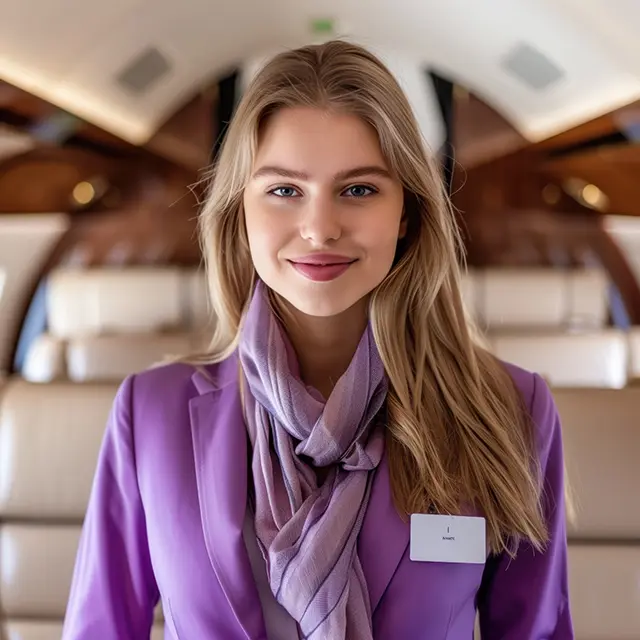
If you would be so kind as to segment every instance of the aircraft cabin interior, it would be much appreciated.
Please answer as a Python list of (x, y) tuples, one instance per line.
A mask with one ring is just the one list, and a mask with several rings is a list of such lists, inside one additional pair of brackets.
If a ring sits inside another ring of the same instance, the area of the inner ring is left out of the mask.
[[(196, 228), (207, 175), (243, 90), (265, 60), (285, 48), (342, 37), (351, 38), (380, 55), (406, 91), (429, 148), (438, 156), (460, 223), (466, 249), (463, 298), (489, 349), (499, 358), (540, 374), (549, 383), (561, 417), (570, 503), (567, 515), (571, 606), (577, 640), (640, 640), (640, 165), (640, 3), (633, 0), (508, 0), (428, 2), (395, 1), (294, 3), (124, 0), (108, 3), (83, 3), (76, 0), (5, 1), (0, 26), (0, 637), (4, 640), (59, 640), (78, 543), (104, 429), (115, 393), (125, 377), (171, 357), (197, 352), (207, 344), (213, 324)], [(163, 613), (159, 606), (151, 638), (163, 638)]]

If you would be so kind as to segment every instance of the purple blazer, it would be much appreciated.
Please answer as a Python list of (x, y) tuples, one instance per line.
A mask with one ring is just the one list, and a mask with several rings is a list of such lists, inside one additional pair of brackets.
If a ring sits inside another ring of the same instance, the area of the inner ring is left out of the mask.
[[(247, 439), (239, 398), (236, 357), (209, 369), (217, 384), (185, 364), (169, 365), (127, 378), (117, 394), (102, 446), (76, 563), (62, 640), (140, 640), (149, 636), (155, 604), (163, 602), (166, 640), (267, 640), (259, 598), (242, 534), (247, 494)], [(537, 554), (524, 543), (513, 561), (506, 557), (491, 558), (486, 566), (412, 562), (409, 557), (409, 525), (398, 516), (393, 506), (386, 459), (377, 470), (365, 521), (359, 537), (358, 548), (371, 599), (375, 640), (472, 640), (476, 606), (480, 614), (483, 640), (571, 640), (573, 635), (568, 599), (561, 432), (557, 412), (548, 387), (540, 377), (510, 366), (536, 424), (541, 462), (545, 477), (545, 507), (552, 539), (545, 553)]]

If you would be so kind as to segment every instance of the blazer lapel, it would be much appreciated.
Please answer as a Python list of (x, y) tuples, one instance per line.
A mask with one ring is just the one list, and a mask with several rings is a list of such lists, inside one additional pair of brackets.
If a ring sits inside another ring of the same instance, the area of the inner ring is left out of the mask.
[(358, 551), (363, 570), (368, 586), (372, 613), (375, 611), (409, 544), (410, 532), (409, 523), (402, 520), (398, 514), (392, 499), (388, 463), (385, 455), (375, 473), (369, 503), (359, 538)]
[(193, 375), (193, 382), (200, 394), (189, 403), (199, 502), (204, 538), (210, 561), (235, 617), (248, 639), (265, 639), (265, 630), (260, 601), (243, 537), (243, 530), (247, 499), (247, 439), (239, 394), (237, 357), (231, 357), (214, 368), (216, 381), (199, 372)]

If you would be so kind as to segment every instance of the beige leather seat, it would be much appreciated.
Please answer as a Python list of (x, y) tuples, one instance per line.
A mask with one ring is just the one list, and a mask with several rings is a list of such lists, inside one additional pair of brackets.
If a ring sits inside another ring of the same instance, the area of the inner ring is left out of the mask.
[(471, 271), (465, 278), (463, 292), (466, 302), (480, 325), (484, 327), (487, 346), (501, 359), (540, 373), (555, 387), (596, 387), (621, 388), (627, 384), (629, 348), (626, 332), (606, 327), (608, 309), (606, 276), (599, 270), (563, 270), (542, 268), (538, 269), (491, 269)]
[(34, 382), (46, 383), (67, 378), (66, 347), (66, 342), (50, 334), (46, 333), (37, 337), (30, 346), (25, 358), (22, 374), (25, 379)]
[(14, 380), (7, 383), (0, 401), (0, 608), (5, 618), (0, 623), (10, 640), (59, 640), (65, 611), (81, 526), (89, 495), (97, 456), (117, 384), (85, 384), (55, 383), (43, 385)]
[(571, 600), (577, 640), (628, 640), (640, 638), (640, 504), (636, 491), (640, 484), (640, 388), (620, 389), (555, 389), (554, 394), (562, 420), (566, 463), (576, 512), (574, 521), (569, 524), (569, 568)]
[(121, 380), (129, 374), (140, 371), (172, 357), (182, 356), (195, 352), (199, 341), (197, 336), (186, 333), (177, 333), (173, 334), (155, 334), (137, 336), (129, 334), (100, 336), (80, 338), (69, 341), (66, 351), (67, 375), (72, 382), (89, 382), (107, 380)]
[(626, 386), (628, 377), (628, 346), (626, 333), (615, 329), (602, 329), (575, 333), (559, 332), (496, 333), (488, 335), (488, 340), (491, 350), (499, 358), (540, 374), (554, 387), (590, 387), (621, 388)]
[(186, 300), (181, 269), (175, 268), (137, 268), (123, 268), (80, 270), (64, 269), (54, 272), (49, 276), (48, 285), (47, 312), (50, 332), (58, 338), (70, 338), (107, 333), (125, 333), (156, 332), (182, 329)]
[(629, 379), (632, 384), (640, 384), (640, 327), (633, 327), (629, 332), (628, 338), (629, 342)]
[(41, 383), (64, 379), (80, 382), (123, 379), (127, 374), (147, 368), (170, 357), (188, 354), (201, 349), (210, 335), (210, 316), (203, 272), (193, 269), (167, 268), (128, 268), (126, 269), (61, 270), (51, 274), (47, 302), (49, 332), (35, 340), (27, 355), (23, 374), (26, 380)]
[[(35, 383), (13, 379), (5, 387), (0, 403), (0, 609), (6, 617), (3, 626), (11, 640), (51, 640), (59, 638), (83, 519), (106, 421), (118, 384), (127, 374), (146, 368), (168, 356), (183, 355), (198, 348), (209, 316), (202, 274), (194, 270), (166, 269), (62, 271), (52, 274), (48, 302), (50, 334), (40, 337), (28, 354), (26, 372)], [(161, 638), (161, 627), (156, 628), (155, 637)]]
[(478, 322), (489, 331), (510, 330), (567, 330), (571, 328), (598, 329), (606, 324), (608, 308), (606, 275), (601, 270), (562, 270), (550, 268), (487, 268), (489, 269), (470, 269), (463, 279), (463, 296), (469, 309)]

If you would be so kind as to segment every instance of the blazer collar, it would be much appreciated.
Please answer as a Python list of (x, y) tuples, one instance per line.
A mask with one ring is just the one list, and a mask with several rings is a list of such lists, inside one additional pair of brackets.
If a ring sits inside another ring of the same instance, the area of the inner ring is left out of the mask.
[(410, 538), (410, 525), (399, 516), (392, 499), (388, 461), (385, 455), (375, 473), (368, 508), (363, 523), (358, 542), (358, 553), (368, 586), (372, 613), (376, 610), (408, 547)]
[(215, 392), (220, 392), (226, 387), (233, 384), (239, 380), (239, 360), (236, 351), (230, 356), (218, 364), (210, 365), (204, 365), (197, 367), (192, 377), (192, 381), (199, 395), (203, 395)]
[(266, 640), (264, 623), (258, 594), (243, 536), (243, 530), (247, 499), (247, 439), (240, 401), (238, 384), (231, 384), (237, 377), (237, 359), (233, 356), (216, 366), (204, 368), (193, 375), (192, 380), (199, 394), (190, 401), (189, 405), (197, 487), (205, 544), (211, 564), (236, 619), (247, 639)]

